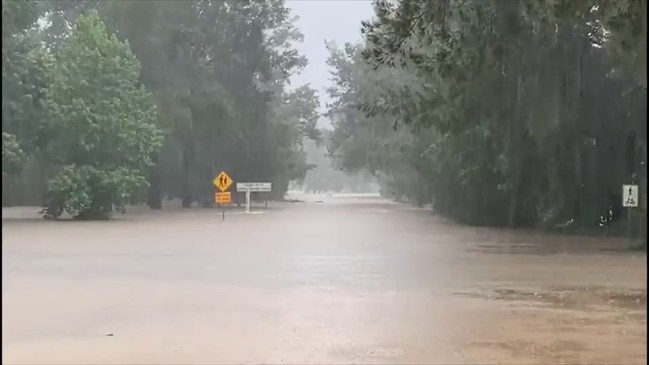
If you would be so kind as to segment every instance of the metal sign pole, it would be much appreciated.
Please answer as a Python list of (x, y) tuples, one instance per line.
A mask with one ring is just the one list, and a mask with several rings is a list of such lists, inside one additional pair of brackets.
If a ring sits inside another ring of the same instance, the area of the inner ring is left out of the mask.
[(632, 208), (630, 207), (628, 208), (627, 209), (627, 243), (629, 247), (632, 247), (633, 246), (631, 233), (631, 216), (632, 218), (631, 210)]
[(632, 237), (632, 220), (633, 216), (632, 211), (635, 207), (638, 207), (639, 203), (638, 185), (623, 185), (623, 190), (622, 195), (623, 197), (622, 206), (627, 208), (627, 244), (631, 247), (633, 246)]
[(247, 214), (250, 213), (250, 187), (247, 187), (246, 190), (246, 212)]

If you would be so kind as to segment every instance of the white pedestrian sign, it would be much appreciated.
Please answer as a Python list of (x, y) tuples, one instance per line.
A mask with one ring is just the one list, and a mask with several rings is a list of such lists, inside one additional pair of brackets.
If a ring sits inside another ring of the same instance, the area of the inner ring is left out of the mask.
[(638, 207), (639, 200), (638, 193), (638, 185), (623, 185), (623, 195), (622, 193), (623, 201), (623, 207)]
[(244, 192), (248, 191), (253, 192), (271, 192), (272, 188), (272, 184), (266, 182), (262, 183), (256, 182), (246, 182), (242, 183), (238, 183), (236, 184), (236, 188), (237, 192)]
[(242, 183), (237, 183), (236, 188), (237, 192), (246, 192), (246, 213), (250, 213), (250, 196), (251, 192), (272, 192), (272, 184), (266, 182), (262, 183), (256, 182), (246, 182)]

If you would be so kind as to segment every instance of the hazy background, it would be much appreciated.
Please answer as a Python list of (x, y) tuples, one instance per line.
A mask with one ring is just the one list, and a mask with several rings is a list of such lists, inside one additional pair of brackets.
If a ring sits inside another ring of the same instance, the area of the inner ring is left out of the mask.
[[(299, 19), (296, 23), (297, 27), (304, 33), (304, 43), (295, 45), (297, 49), (308, 58), (309, 64), (302, 73), (292, 77), (291, 82), (292, 86), (297, 86), (308, 83), (319, 92), (321, 105), (319, 110), (324, 113), (329, 99), (325, 89), (329, 86), (329, 70), (326, 64), (328, 53), (324, 41), (333, 41), (340, 45), (349, 42), (356, 42), (361, 40), (361, 21), (369, 18), (373, 15), (372, 0), (288, 0), (287, 5)], [(331, 123), (322, 117), (318, 126), (329, 128)]]

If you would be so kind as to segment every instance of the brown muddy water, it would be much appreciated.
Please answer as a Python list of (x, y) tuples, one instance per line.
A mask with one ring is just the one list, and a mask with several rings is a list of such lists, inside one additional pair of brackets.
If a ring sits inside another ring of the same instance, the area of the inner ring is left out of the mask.
[(31, 208), (3, 209), (2, 264), (3, 364), (109, 364), (322, 363), (593, 364), (646, 364), (646, 253), (620, 251), (625, 241), (550, 235), (534, 232), (462, 227), (418, 210), (369, 196), (301, 196), (294, 197), (302, 203), (272, 203), (268, 210), (253, 209), (253, 214), (228, 212), (223, 222), (219, 211), (200, 209), (185, 211), (172, 208), (153, 213), (139, 207), (107, 222), (54, 222), (39, 220)]

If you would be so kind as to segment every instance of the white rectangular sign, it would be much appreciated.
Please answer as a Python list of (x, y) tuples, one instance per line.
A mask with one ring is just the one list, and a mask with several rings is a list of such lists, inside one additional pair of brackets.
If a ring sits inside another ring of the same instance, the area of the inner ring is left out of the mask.
[(254, 192), (271, 192), (272, 188), (272, 184), (270, 183), (236, 183), (236, 188), (237, 192), (243, 192), (247, 191)]
[(623, 190), (622, 194), (623, 200), (623, 207), (638, 207), (639, 200), (638, 191), (638, 185), (623, 185)]

